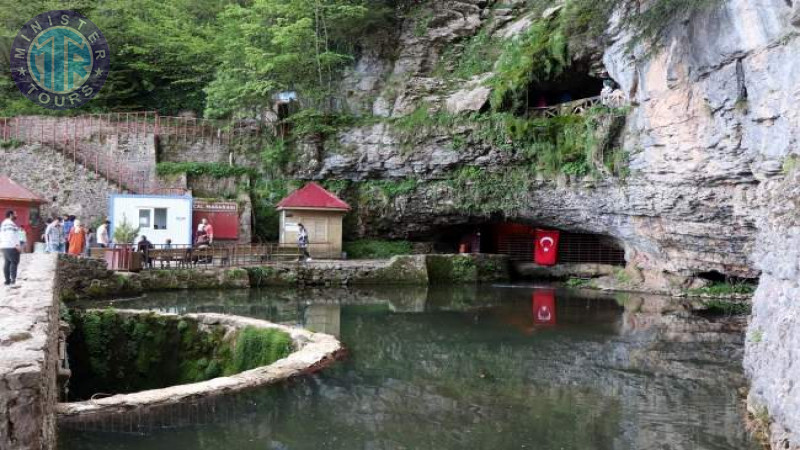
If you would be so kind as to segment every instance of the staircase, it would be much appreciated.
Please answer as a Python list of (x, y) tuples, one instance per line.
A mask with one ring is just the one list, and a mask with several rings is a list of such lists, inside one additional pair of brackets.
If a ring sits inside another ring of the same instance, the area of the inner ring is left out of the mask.
[(66, 117), (27, 116), (0, 118), (0, 140), (16, 142), (23, 144), (36, 144), (59, 151), (76, 164), (80, 164), (96, 174), (105, 178), (117, 186), (121, 192), (138, 194), (163, 193), (167, 189), (159, 184), (156, 174), (156, 148), (159, 140), (172, 144), (198, 145), (227, 145), (233, 137), (231, 133), (223, 132), (223, 128), (207, 120), (188, 117), (163, 117), (154, 112), (122, 112)]

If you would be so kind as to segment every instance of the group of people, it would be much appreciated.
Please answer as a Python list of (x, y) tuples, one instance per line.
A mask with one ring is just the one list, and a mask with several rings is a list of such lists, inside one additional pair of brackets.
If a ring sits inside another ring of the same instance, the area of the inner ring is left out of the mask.
[(94, 230), (86, 226), (73, 215), (64, 215), (63, 218), (57, 216), (47, 220), (47, 226), (44, 233), (43, 238), (46, 245), (46, 252), (51, 253), (65, 253), (75, 255), (83, 255), (88, 254), (88, 250), (91, 242), (95, 239), (98, 246), (104, 248), (109, 246), (111, 242), (109, 231), (110, 220), (105, 220)]

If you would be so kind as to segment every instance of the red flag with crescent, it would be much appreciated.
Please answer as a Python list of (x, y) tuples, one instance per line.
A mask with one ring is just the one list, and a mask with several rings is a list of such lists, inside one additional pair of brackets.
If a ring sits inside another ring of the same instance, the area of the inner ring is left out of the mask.
[(560, 232), (556, 230), (551, 230), (535, 229), (535, 242), (534, 259), (535, 263), (542, 265), (555, 265), (557, 261), (557, 254)]
[(532, 311), (534, 324), (543, 325), (554, 325), (557, 323), (556, 312), (555, 292), (551, 289), (543, 289), (541, 290), (535, 290), (532, 296)]

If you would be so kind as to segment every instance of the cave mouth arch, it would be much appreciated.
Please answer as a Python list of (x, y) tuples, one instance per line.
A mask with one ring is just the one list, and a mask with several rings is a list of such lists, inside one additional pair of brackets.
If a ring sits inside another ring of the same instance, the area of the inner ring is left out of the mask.
[(586, 263), (626, 266), (625, 250), (617, 239), (607, 235), (586, 232), (578, 230), (540, 226), (524, 223), (504, 221), (490, 221), (482, 223), (455, 225), (442, 228), (433, 234), (435, 251), (442, 253), (486, 253), (507, 255), (511, 262), (533, 262), (535, 240), (534, 233), (537, 228), (560, 231), (557, 260), (557, 264), (582, 264)]

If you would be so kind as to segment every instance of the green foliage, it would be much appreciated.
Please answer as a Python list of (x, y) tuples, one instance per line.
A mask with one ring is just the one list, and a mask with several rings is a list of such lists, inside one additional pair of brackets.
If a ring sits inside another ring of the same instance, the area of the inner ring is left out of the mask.
[(796, 155), (788, 155), (783, 161), (782, 166), (782, 170), (783, 174), (787, 175), (793, 173), (798, 166), (798, 162), (800, 161), (800, 157)]
[(703, 301), (703, 305), (708, 312), (727, 315), (745, 315), (749, 314), (751, 310), (751, 306), (749, 303), (741, 302), (735, 302), (716, 299), (714, 300)]
[[(450, 77), (465, 80), (477, 75), (491, 71), (502, 47), (497, 39), (493, 38), (488, 29), (484, 27), (479, 33), (472, 37), (464, 45), (451, 46), (444, 52), (434, 73), (441, 77)], [(449, 69), (450, 73), (446, 74)]]
[(3, 149), (14, 148), (19, 147), (23, 145), (23, 142), (17, 140), (12, 138), (13, 139), (4, 140), (0, 140), (0, 147), (5, 148)]
[(76, 310), (69, 316), (73, 331), (69, 338), (70, 354), (74, 376), (71, 382), (71, 391), (74, 398), (85, 399), (95, 393), (123, 393), (165, 387), (169, 385), (201, 381), (269, 364), (290, 354), (292, 347), (290, 335), (280, 330), (246, 327), (237, 333), (234, 347), (226, 338), (225, 327), (200, 328), (197, 321), (153, 314), (140, 314), (127, 318), (110, 309), (99, 311), (94, 310), (86, 311)]
[(295, 188), (300, 187), (301, 182), (292, 180), (282, 179), (266, 179), (260, 178), (255, 180), (251, 190), (251, 200), (253, 209), (254, 221), (255, 226), (253, 231), (255, 239), (266, 242), (271, 241), (277, 241), (279, 236), (279, 214), (275, 207), (279, 201), (285, 197), (289, 192)]
[(261, 160), (264, 172), (272, 178), (278, 177), (293, 159), (294, 155), (286, 141), (282, 139), (277, 139), (270, 142), (264, 147), (260, 153)]
[(512, 212), (518, 210), (524, 206), (527, 193), (531, 188), (534, 180), (531, 171), (523, 167), (517, 167), (497, 172), (489, 172), (477, 167), (467, 166), (456, 171), (451, 179), (447, 181), (452, 192), (455, 207), (466, 212), (489, 214), (496, 211)]
[(428, 255), (426, 258), (426, 265), (428, 273), (429, 281), (432, 284), (465, 283), (473, 283), (478, 281), (478, 271), (474, 255), (462, 255)]
[(225, 330), (221, 327), (204, 331), (199, 329), (197, 322), (150, 314), (143, 314), (125, 318), (112, 309), (99, 311), (73, 310), (70, 315), (70, 323), (73, 329), (68, 341), (73, 377), (70, 384), (72, 398), (85, 399), (96, 393), (122, 393), (164, 387), (168, 385), (206, 380), (221, 375), (220, 371), (211, 366), (222, 367), (228, 365), (230, 360), (230, 345), (224, 342)]
[(529, 84), (545, 82), (553, 79), (567, 68), (570, 64), (567, 45), (567, 40), (563, 30), (560, 26), (562, 22), (559, 16), (555, 18), (538, 20), (522, 35), (506, 43), (496, 65), (494, 75), (487, 83), (493, 88), (490, 100), (493, 109), (498, 110), (506, 108), (510, 101), (515, 110), (521, 98), (526, 98)]
[(400, 180), (368, 180), (358, 184), (358, 199), (360, 203), (372, 206), (379, 206), (379, 207), (391, 205), (394, 199), (399, 196), (407, 195), (415, 191), (418, 185), (418, 180), (413, 178), (408, 178)]
[(618, 268), (614, 270), (614, 276), (617, 282), (623, 285), (629, 285), (632, 281), (631, 275), (623, 268)]
[(587, 287), (591, 285), (591, 279), (572, 277), (567, 280), (565, 284), (567, 287), (576, 288), (580, 288)]
[(412, 244), (407, 241), (395, 241), (372, 239), (361, 239), (363, 240), (352, 241), (344, 243), (343, 249), (347, 254), (349, 259), (387, 259), (397, 255), (404, 255), (412, 253)]
[(337, 79), (342, 69), (352, 62), (355, 49), (353, 44), (361, 33), (375, 29), (381, 21), (380, 17), (389, 18), (391, 10), (384, 8), (385, 1), (376, 5), (378, 14), (371, 12), (367, 0), (261, 0), (252, 2), (227, 5), (219, 15), (215, 46), (218, 52), (216, 74), (205, 90), (208, 97), (206, 114), (210, 116), (229, 116), (270, 106), (274, 94), (288, 89), (299, 92), (306, 106), (313, 106), (322, 111), (331, 111)]
[(287, 333), (277, 329), (268, 329), (258, 328), (247, 326), (238, 333), (235, 344), (231, 364), (225, 373), (235, 373), (270, 364), (289, 355), (292, 350), (291, 338)]
[(121, 223), (115, 225), (113, 229), (113, 239), (116, 244), (132, 244), (134, 240), (139, 233), (141, 227), (134, 227), (127, 219), (126, 215), (124, 213)]
[[(0, 2), (0, 36), (14, 36), (28, 19), (44, 11), (55, 9), (68, 9), (80, 12), (97, 24), (108, 40), (111, 50), (112, 70), (100, 94), (80, 111), (128, 110), (158, 110), (163, 113), (174, 114), (182, 110), (204, 111), (211, 116), (255, 115), (272, 104), (272, 95), (282, 90), (297, 90), (306, 101), (327, 106), (340, 71), (352, 61), (360, 37), (380, 33), (394, 26), (401, 9), (395, 7), (395, 0), (260, 0), (244, 2), (229, 0), (177, 0), (166, 2), (155, 0), (105, 0), (101, 2), (84, 0), (33, 0), (26, 2)], [(0, 77), (0, 109), (6, 114), (73, 114), (79, 111), (55, 112), (38, 108), (21, 95), (10, 76)], [(0, 58), (0, 69), (5, 68), (5, 58)], [(11, 45), (3, 40), (1, 50)]]
[(193, 176), (208, 175), (217, 178), (223, 178), (247, 175), (252, 174), (252, 169), (246, 167), (215, 163), (185, 162), (162, 162), (157, 164), (156, 171), (158, 175), (170, 175), (185, 174)]
[(612, 145), (619, 125), (624, 114), (619, 109), (600, 106), (592, 107), (581, 115), (562, 115), (554, 117), (523, 117), (507, 112), (475, 113), (467, 115), (454, 115), (444, 111), (432, 113), (423, 105), (411, 113), (390, 122), (396, 135), (408, 147), (412, 148), (417, 141), (438, 133), (454, 136), (454, 147), (464, 148), (468, 145), (489, 145), (524, 156), (530, 163), (529, 169), (534, 172), (552, 175), (560, 173), (571, 175), (582, 176), (602, 170), (618, 176), (627, 175), (628, 154)]
[(336, 133), (343, 128), (354, 124), (355, 119), (351, 116), (343, 114), (324, 112), (313, 108), (309, 108), (294, 114), (287, 118), (286, 122), (292, 125), (292, 134), (297, 137), (315, 137), (323, 139)]
[(715, 282), (710, 285), (702, 288), (690, 289), (686, 292), (691, 295), (703, 296), (722, 297), (736, 295), (752, 295), (755, 290), (755, 285), (743, 282)]

